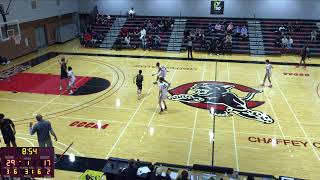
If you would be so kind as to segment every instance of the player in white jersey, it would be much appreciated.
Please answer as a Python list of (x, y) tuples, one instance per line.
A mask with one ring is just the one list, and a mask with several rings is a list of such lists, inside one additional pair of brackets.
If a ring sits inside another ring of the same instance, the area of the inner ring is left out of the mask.
[[(155, 82), (153, 83), (156, 84), (157, 84), (160, 77), (163, 77), (165, 79), (166, 75), (168, 71), (169, 72), (166, 67), (162, 65), (161, 67), (159, 62), (157, 62), (156, 65), (157, 69), (158, 67), (158, 72), (154, 74), (152, 74), (152, 76), (157, 75), (157, 78)], [(166, 80), (164, 80), (164, 82), (168, 83)]]
[(263, 82), (261, 85), (262, 86), (266, 85), (265, 84), (266, 79), (268, 78), (269, 83), (270, 83), (269, 87), (271, 88), (272, 87), (271, 78), (271, 71), (273, 67), (271, 66), (273, 65), (271, 65), (269, 60), (266, 60), (266, 64), (265, 67), (266, 65), (266, 70)]
[[(170, 85), (169, 83), (165, 82), (164, 78), (162, 77), (160, 77), (159, 80), (159, 99), (160, 113), (159, 111), (160, 115), (162, 112), (167, 110), (167, 106), (165, 100), (166, 98), (167, 100), (168, 94), (169, 94), (168, 89)], [(164, 108), (162, 108), (162, 103), (164, 106)]]
[(72, 89), (75, 88), (75, 84), (76, 78), (73, 72), (72, 67), (69, 66), (68, 69), (68, 73), (69, 81), (67, 90), (69, 91), (69, 94), (73, 94), (73, 93)]

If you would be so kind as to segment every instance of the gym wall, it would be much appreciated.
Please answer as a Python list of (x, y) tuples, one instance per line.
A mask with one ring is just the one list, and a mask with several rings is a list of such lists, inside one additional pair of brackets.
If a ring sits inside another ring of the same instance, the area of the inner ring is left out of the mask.
[(224, 17), (253, 18), (255, 14), (255, 18), (286, 19), (320, 19), (320, 0), (224, 0), (225, 6), (224, 11), (224, 15), (210, 15), (210, 8), (211, 0), (80, 0), (79, 9), (80, 13), (87, 13), (91, 11), (96, 4), (100, 12), (112, 14), (125, 14), (132, 6), (138, 15), (167, 16), (180, 16), (180, 12), (182, 16), (209, 17)]
[[(1, 42), (0, 43), (0, 55), (9, 58), (9, 59), (13, 59), (19, 57), (37, 50), (34, 29), (38, 27), (44, 27), (45, 29), (46, 39), (47, 41), (47, 45), (51, 45), (55, 43), (56, 39), (55, 34), (55, 30), (58, 25), (62, 25), (69, 24), (73, 22), (73, 14), (67, 14), (59, 17), (55, 16), (56, 17), (47, 18), (39, 20), (22, 23), (20, 25), (20, 29), (22, 36), (21, 43), (20, 45), (16, 45), (13, 39), (7, 41)], [(25, 38), (27, 38), (29, 43), (28, 42), (29, 46), (26, 46), (25, 42)]]

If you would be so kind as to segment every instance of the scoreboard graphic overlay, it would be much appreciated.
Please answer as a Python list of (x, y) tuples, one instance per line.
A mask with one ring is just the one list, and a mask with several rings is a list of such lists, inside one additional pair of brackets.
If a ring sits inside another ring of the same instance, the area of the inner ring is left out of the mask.
[(0, 177), (5, 178), (16, 178), (39, 177), (50, 178), (54, 177), (54, 148), (50, 148), (28, 147), (21, 147), (15, 148), (9, 147), (5, 147), (0, 149), (0, 168), (1, 166), (0, 173), (1, 171)]

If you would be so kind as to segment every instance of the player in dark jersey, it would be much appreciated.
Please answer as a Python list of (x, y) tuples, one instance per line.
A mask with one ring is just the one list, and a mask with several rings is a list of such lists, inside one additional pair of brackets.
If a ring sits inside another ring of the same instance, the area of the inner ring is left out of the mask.
[(63, 80), (67, 80), (68, 79), (68, 75), (67, 66), (68, 60), (65, 60), (65, 56), (64, 58), (63, 56), (59, 62), (61, 70), (60, 81), (60, 89), (58, 90), (62, 91), (62, 82)]
[(138, 99), (142, 98), (141, 97), (142, 85), (143, 79), (142, 70), (139, 70), (139, 74), (135, 76), (133, 81), (135, 82), (133, 83), (136, 83), (138, 90), (137, 89)]
[(9, 119), (5, 118), (4, 119), (4, 114), (0, 114), (0, 127), (3, 138), (5, 143), (7, 147), (11, 147), (11, 143), (13, 147), (17, 147), (15, 139), (15, 136), (16, 132), (14, 123)]
[(304, 67), (305, 68), (306, 68), (306, 64), (305, 59), (308, 58), (308, 60), (310, 55), (309, 51), (310, 52), (308, 44), (305, 44), (303, 48), (302, 48), (300, 53), (301, 59), (299, 65), (297, 65), (297, 67), (301, 66), (303, 63)]

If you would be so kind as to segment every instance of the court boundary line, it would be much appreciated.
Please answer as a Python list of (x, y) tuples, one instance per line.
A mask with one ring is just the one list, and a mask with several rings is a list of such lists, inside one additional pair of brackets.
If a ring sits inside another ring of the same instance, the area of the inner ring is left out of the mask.
[[(148, 129), (148, 127), (149, 129), (151, 125), (153, 120), (154, 120), (155, 115), (159, 107), (158, 106), (157, 104), (157, 108), (156, 106), (155, 110), (152, 115), (149, 121), (148, 125), (145, 130), (143, 135), (142, 135), (140, 139), (140, 143), (141, 143)], [(170, 78), (170, 83), (171, 83), (175, 75), (176, 71), (177, 70), (175, 70), (172, 75), (171, 80)]]
[[(144, 97), (138, 107), (129, 120), (126, 125), (121, 132), (118, 137), (115, 143), (114, 143), (112, 147), (109, 151), (106, 157), (104, 158), (107, 159), (108, 159), (115, 148), (119, 142), (121, 138), (124, 134), (126, 130), (129, 126), (137, 113), (140, 109), (142, 105), (146, 98), (147, 97)], [(151, 86), (147, 92), (148, 95), (154, 87), (155, 86)], [(170, 62), (169, 61), (168, 59), (165, 65), (166, 65)]]
[[(273, 113), (277, 122), (277, 124), (284, 139), (286, 139), (286, 137), (282, 129), (282, 126), (280, 124), (279, 119), (276, 114), (274, 110), (273, 106), (269, 97), (267, 96), (265, 91), (263, 89), (263, 93), (267, 100), (269, 105), (270, 105), (271, 110)], [(262, 80), (257, 70), (256, 69), (256, 73), (259, 80), (260, 81)]]
[[(232, 124), (234, 144), (235, 157), (236, 159), (235, 158), (236, 164), (236, 170), (238, 171), (240, 170), (239, 163), (238, 151), (237, 147), (236, 132), (235, 123), (234, 116), (230, 116), (232, 117)], [(227, 61), (227, 69), (228, 81), (231, 82), (230, 77), (230, 71), (229, 64)]]
[[(91, 121), (97, 121), (114, 123), (127, 124), (127, 122), (120, 121), (116, 120), (110, 120), (102, 119), (90, 118), (76, 117), (64, 116), (60, 116), (57, 118), (68, 119), (75, 119)], [(239, 134), (256, 135), (275, 137), (280, 137), (283, 135), (260, 133), (250, 132), (238, 131), (235, 133)], [(181, 129), (191, 130), (194, 128), (188, 127), (176, 126), (160, 124), (153, 124), (153, 126), (160, 127), (168, 128)], [(306, 140), (306, 137), (300, 137), (290, 136), (286, 136), (286, 138), (289, 138), (294, 140), (298, 139), (302, 139)], [(139, 123), (135, 122), (130, 123), (133, 125), (146, 126), (148, 126), (148, 124)], [(218, 132), (228, 133), (232, 133), (234, 131), (222, 130), (215, 130)], [(206, 131), (210, 130), (212, 129), (201, 128), (197, 128), (195, 129)], [(308, 138), (314, 140), (319, 140), (320, 136), (319, 138), (314, 137), (316, 138)]]
[[(197, 119), (199, 108), (196, 108), (195, 116), (194, 121), (193, 127), (192, 130), (192, 134), (189, 146), (189, 150), (187, 162), (187, 167), (188, 165), (189, 167), (191, 158), (192, 150), (193, 143), (195, 132), (196, 127)], [(202, 82), (204, 79), (206, 68), (207, 62), (206, 60), (203, 66)]]
[[(92, 56), (111, 57), (115, 57), (130, 58), (134, 58), (139, 59), (137, 58), (152, 59), (160, 59), (166, 60), (168, 59), (173, 60), (196, 61), (200, 61), (219, 62), (224, 62), (237, 63), (256, 64), (265, 64), (265, 61), (261, 60), (262, 61), (254, 61), (229, 59), (225, 59), (207, 58), (209, 59), (203, 58), (194, 58), (191, 60), (187, 58), (178, 57), (166, 56), (147, 56), (131, 55), (115, 54), (111, 54), (91, 53), (80, 53), (60, 52), (52, 52), (54, 53), (58, 53), (59, 55), (63, 54), (64, 55), (71, 55), (88, 56)], [(285, 62), (276, 61), (271, 64), (279, 65), (294, 66), (295, 66), (299, 63)], [(315, 67), (320, 67), (320, 64), (306, 64), (306, 66)]]
[[(273, 79), (276, 81), (274, 81), (277, 85), (279, 89), (281, 94), (289, 108), (296, 121), (297, 121), (300, 128), (300, 129), (304, 135), (309, 144), (312, 144), (309, 137), (308, 136), (301, 124), (299, 119), (297, 117), (291, 106), (283, 92), (278, 83), (276, 79), (276, 78)], [(319, 161), (320, 161), (320, 157), (318, 153), (315, 149), (314, 146), (311, 145), (311, 148)]]
[[(113, 70), (114, 71), (115, 71), (118, 77), (118, 80), (115, 85), (110, 88), (105, 92), (97, 97), (77, 106), (62, 110), (63, 111), (53, 112), (46, 115), (49, 116), (45, 118), (47, 119), (52, 119), (52, 118), (67, 114), (69, 114), (80, 110), (98, 103), (106, 99), (111, 96), (119, 90), (123, 85), (125, 80), (125, 76), (122, 70), (116, 66), (115, 65), (106, 63), (107, 64), (101, 63), (96, 62), (94, 63), (101, 64), (107, 66)], [(117, 87), (114, 92), (111, 92), (118, 84), (120, 76), (116, 69), (118, 69), (123, 76), (123, 80), (120, 85), (120, 87)], [(25, 118), (17, 121), (21, 122), (30, 120), (34, 119), (33, 117), (31, 118)], [(88, 105), (85, 107), (83, 107), (83, 105)], [(111, 93), (112, 94), (108, 94), (110, 91)], [(23, 124), (28, 124), (26, 123), (20, 123)]]
[[(32, 113), (32, 115), (36, 114), (37, 112), (37, 114), (43, 109), (49, 105), (56, 100), (62, 97), (61, 96), (61, 95), (55, 97), (54, 98), (44, 105), (42, 106), (38, 109)], [(89, 72), (88, 74), (87, 72), (87, 75), (83, 77), (77, 82), (74, 84), (76, 84), (84, 80), (86, 76), (89, 76), (91, 74), (95, 73), (100, 67), (99, 65), (98, 67), (94, 69), (95, 70)], [(62, 94), (68, 90), (66, 89), (61, 92)]]

